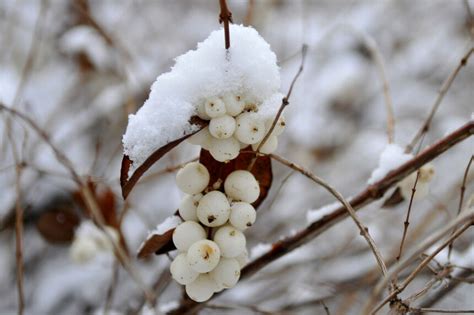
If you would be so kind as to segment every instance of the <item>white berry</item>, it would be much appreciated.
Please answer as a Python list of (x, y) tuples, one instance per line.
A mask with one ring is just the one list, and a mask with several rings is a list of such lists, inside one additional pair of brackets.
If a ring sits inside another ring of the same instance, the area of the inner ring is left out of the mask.
[(198, 241), (191, 245), (187, 253), (187, 261), (190, 267), (194, 270), (200, 273), (204, 273), (208, 272), (212, 270), (216, 267), (219, 262), (221, 253), (219, 246), (214, 242), (206, 239)]
[(194, 145), (198, 145), (207, 150), (209, 150), (209, 148), (211, 144), (212, 136), (209, 131), (209, 127), (206, 127), (201, 130), (187, 139), (187, 143), (188, 142)]
[(186, 221), (198, 221), (196, 210), (199, 203), (199, 201), (202, 197), (204, 195), (200, 194), (195, 194), (197, 195), (185, 195), (181, 201), (178, 211), (182, 219)]
[(200, 102), (197, 107), (197, 113), (198, 117), (204, 120), (209, 120), (212, 118), (206, 113), (205, 104), (204, 102)]
[(170, 266), (170, 271), (172, 276), (178, 283), (182, 285), (186, 285), (196, 280), (199, 275), (199, 273), (192, 269), (189, 265), (187, 261), (185, 253), (181, 253), (174, 259)]
[[(420, 168), (420, 172), (417, 183), (416, 188), (415, 186), (416, 191), (414, 197), (415, 200), (420, 200), (426, 197), (429, 193), (429, 183), (434, 176), (434, 167), (431, 163), (425, 165)], [(416, 180), (417, 176), (417, 172), (415, 171), (397, 184), (400, 189), (401, 195), (408, 201), (411, 197), (412, 193)]]
[(177, 173), (176, 178), (176, 182), (179, 188), (184, 192), (188, 194), (196, 194), (200, 193), (207, 187), (209, 183), (210, 177), (209, 173), (206, 167), (202, 164), (198, 162), (192, 162), (187, 164), (181, 169)]
[[(283, 116), (280, 116), (271, 134), (271, 136), (278, 136), (283, 133), (283, 132), (285, 128), (286, 124), (285, 120)], [(265, 125), (266, 130), (268, 133), (273, 123), (274, 119), (273, 117), (270, 119), (266, 120)]]
[(225, 288), (230, 288), (236, 285), (240, 277), (240, 266), (237, 260), (232, 258), (222, 258), (216, 268), (209, 273), (210, 277), (216, 282), (217, 286)]
[(186, 285), (185, 290), (188, 296), (193, 300), (197, 302), (203, 302), (209, 300), (212, 296), (216, 290), (217, 286), (214, 280), (207, 274), (200, 274), (195, 281)]
[(258, 183), (254, 176), (250, 172), (242, 170), (237, 170), (228, 175), (224, 183), (225, 193), (234, 200), (238, 201), (242, 201), (246, 202), (251, 203), (257, 200), (260, 193), (260, 188)]
[(225, 162), (233, 159), (237, 157), (239, 153), (240, 149), (240, 142), (233, 137), (225, 139), (218, 139), (214, 138), (212, 139), (210, 149), (209, 148), (210, 153), (214, 159), (221, 162)]
[(172, 239), (174, 244), (178, 250), (183, 252), (188, 250), (190, 246), (197, 242), (206, 238), (206, 233), (204, 229), (200, 224), (193, 221), (186, 221), (177, 226), (173, 233)]
[[(270, 154), (274, 152), (277, 148), (278, 144), (278, 141), (277, 136), (271, 136), (269, 137), (268, 137), (264, 144), (260, 147), (259, 152), (263, 153), (264, 154)], [(261, 142), (259, 142), (257, 143), (252, 145), (253, 150), (257, 150)]]
[(234, 118), (228, 115), (224, 115), (219, 117), (211, 119), (209, 126), (209, 130), (211, 135), (216, 138), (220, 139), (224, 139), (229, 138), (233, 135), (234, 132), (236, 127), (236, 123)]
[(214, 97), (209, 99), (204, 103), (204, 105), (206, 114), (211, 118), (219, 117), (225, 115), (226, 113), (226, 108), (224, 103), (220, 98)]
[(79, 237), (75, 238), (70, 248), (70, 255), (72, 260), (77, 263), (82, 264), (86, 263), (94, 258), (99, 251), (96, 242), (92, 238), (88, 237)]
[(233, 258), (238, 256), (245, 251), (246, 247), (246, 239), (243, 233), (232, 226), (227, 225), (222, 227), (217, 230), (214, 236), (214, 240), (221, 250), (221, 256), (228, 258)]
[(227, 114), (235, 117), (236, 116), (240, 114), (243, 110), (245, 106), (245, 102), (242, 100), (241, 96), (237, 95), (228, 94), (223, 97), (223, 100), (225, 104)]
[(254, 208), (251, 204), (244, 202), (234, 202), (231, 206), (231, 213), (229, 219), (229, 221), (233, 226), (242, 231), (253, 225), (256, 219), (256, 212)]
[(265, 135), (265, 125), (263, 121), (254, 113), (245, 112), (237, 117), (236, 121), (237, 125), (235, 133), (236, 138), (240, 141), (247, 144), (254, 144), (262, 140)]
[(218, 191), (211, 191), (202, 197), (197, 208), (197, 217), (201, 223), (207, 226), (214, 227), (222, 225), (228, 221), (230, 214), (230, 205), (226, 196), (222, 192)]
[(243, 268), (249, 261), (249, 255), (247, 249), (245, 251), (236, 257), (234, 258), (238, 261), (240, 268)]

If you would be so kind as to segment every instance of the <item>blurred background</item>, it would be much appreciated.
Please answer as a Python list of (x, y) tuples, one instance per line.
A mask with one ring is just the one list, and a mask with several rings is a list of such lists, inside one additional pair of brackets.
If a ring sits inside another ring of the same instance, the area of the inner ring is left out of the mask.
[[(168, 154), (147, 173), (124, 204), (120, 193), (119, 174), (122, 152), (121, 139), (126, 127), (128, 114), (136, 112), (148, 96), (149, 88), (158, 75), (169, 70), (176, 57), (195, 47), (218, 27), (219, 1), (200, 0), (184, 1), (159, 0), (111, 1), (29, 1), (1, 0), (0, 8), (0, 102), (25, 114), (49, 135), (51, 142), (71, 160), (77, 173), (95, 185), (97, 195), (109, 212), (117, 216), (124, 241), (132, 258), (149, 231), (175, 211), (181, 198), (173, 172), (160, 171), (198, 156), (198, 148), (184, 143)], [(279, 154), (309, 169), (329, 182), (347, 198), (363, 190), (387, 142), (385, 101), (378, 67), (373, 56), (374, 46), (382, 56), (394, 109), (396, 143), (403, 147), (408, 144), (427, 116), (442, 84), (474, 43), (474, 1), (410, 1), (228, 0), (234, 23), (252, 25), (272, 47), (281, 66), (282, 92), (286, 92), (301, 62), (301, 47), (305, 42), (309, 47), (303, 73), (296, 85), (285, 113), (288, 128), (280, 138)], [(87, 218), (75, 183), (47, 144), (28, 125), (2, 111), (0, 115), (0, 315), (17, 312), (15, 237), (15, 202), (24, 210), (23, 256), (24, 266), (24, 289), (25, 314), (118, 314), (153, 314), (151, 307), (144, 305), (143, 293), (127, 272), (118, 266), (111, 253), (104, 253), (85, 263), (74, 262), (69, 254), (75, 228)], [(378, 279), (375, 260), (353, 222), (346, 219), (313, 241), (278, 260), (209, 303), (202, 314), (324, 314), (323, 300), (331, 314), (360, 314)], [(307, 210), (320, 208), (335, 201), (332, 196), (300, 175), (274, 162), (274, 182), (269, 196), (261, 206), (256, 224), (248, 232), (248, 247), (252, 258), (258, 256), (264, 246), (305, 227)], [(426, 198), (414, 201), (406, 247), (411, 248), (456, 215), (461, 183), (466, 166), (473, 153), (474, 141), (469, 139), (454, 147), (434, 161), (435, 175)], [(459, 73), (446, 95), (420, 148), (425, 147), (472, 119), (474, 94), (474, 65), (472, 59)], [(383, 208), (381, 199), (358, 212), (387, 260), (393, 260), (398, 250), (408, 204), (406, 200), (391, 208)], [(133, 257), (133, 265), (145, 283), (157, 292), (156, 312), (166, 312), (181, 300), (181, 288), (167, 277), (170, 258), (162, 255), (138, 261)], [(472, 284), (460, 281), (432, 307), (448, 309), (474, 309)], [(474, 264), (473, 232), (471, 228), (455, 243), (452, 262), (472, 275)], [(436, 275), (427, 268), (401, 296), (405, 298), (422, 290)], [(411, 300), (416, 307), (434, 290), (451, 284), (440, 277), (425, 294)], [(466, 199), (473, 194), (472, 170), (467, 179)], [(436, 257), (440, 265), (446, 263), (446, 252)]]

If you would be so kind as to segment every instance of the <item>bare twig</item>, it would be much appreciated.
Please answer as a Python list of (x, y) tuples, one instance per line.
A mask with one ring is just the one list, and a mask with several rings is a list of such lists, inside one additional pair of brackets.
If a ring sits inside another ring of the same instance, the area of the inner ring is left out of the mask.
[[(462, 209), (463, 205), (464, 196), (466, 187), (467, 178), (469, 173), (470, 167), (474, 159), (474, 155), (472, 155), (468, 163), (464, 173), (462, 184), (460, 190), (460, 198), (457, 213), (458, 217)], [(454, 242), (449, 245), (448, 252), (448, 263), (450, 260)]]
[(370, 235), (368, 229), (361, 221), (357, 216), (356, 212), (347, 200), (334, 188), (329, 184), (322, 179), (307, 170), (284, 158), (274, 154), (271, 154), (270, 157), (275, 160), (294, 170), (299, 172), (306, 177), (310, 179), (316, 183), (320, 185), (333, 195), (347, 210), (349, 214), (359, 229), (361, 235), (365, 238), (375, 257), (383, 275), (385, 276), (387, 273), (387, 269), (385, 263), (381, 254), (374, 241)]
[(427, 308), (431, 307), (442, 300), (448, 294), (463, 282), (456, 279), (466, 279), (472, 274), (472, 270), (459, 270), (454, 273), (450, 278), (450, 282), (446, 285), (440, 287), (421, 302), (420, 305), (421, 308)]
[(225, 41), (225, 49), (229, 49), (230, 47), (230, 26), (229, 24), (233, 22), (232, 19), (232, 14), (229, 10), (227, 5), (226, 0), (219, 0), (220, 8), (219, 23), (223, 23), (224, 25)]
[(244, 20), (244, 25), (251, 25), (252, 23), (254, 13), (255, 5), (255, 1), (253, 0), (248, 0), (247, 9), (246, 14)]
[[(474, 216), (474, 210), (468, 209), (470, 210), (464, 212), (459, 216), (447, 224), (437, 230), (422, 241), (412, 251), (406, 255), (404, 259), (400, 261), (391, 268), (386, 278), (381, 281), (375, 288), (371, 298), (366, 302), (366, 313), (370, 313), (367, 309), (372, 306), (374, 298), (378, 296), (382, 290), (386, 287), (388, 281), (392, 279), (419, 257), (423, 255), (423, 252), (432, 246), (450, 232), (455, 227), (472, 220)], [(409, 284), (404, 282), (401, 287), (395, 288), (391, 293), (391, 299), (399, 293), (404, 290), (403, 286), (405, 283), (405, 286)], [(434, 256), (425, 256), (423, 261), (430, 262)], [(449, 243), (445, 244), (449, 246)]]
[(366, 48), (371, 54), (379, 73), (380, 79), (382, 82), (384, 99), (386, 107), (387, 118), (387, 135), (389, 143), (393, 143), (395, 130), (395, 120), (394, 115), (393, 104), (389, 85), (386, 73), (385, 64), (383, 56), (375, 40), (367, 34), (359, 31), (355, 29), (351, 29), (362, 41)]
[(403, 248), (405, 242), (409, 224), (409, 222), (414, 196), (416, 192), (416, 186), (419, 179), (420, 174), (420, 170), (417, 171), (417, 172), (415, 181), (413, 186), (408, 208), (404, 225), (403, 233), (402, 238), (400, 243), (399, 252), (396, 258), (397, 261), (399, 261), (402, 254)]
[(24, 212), (21, 203), (22, 198), (21, 181), (23, 163), (21, 163), (17, 149), (11, 133), (11, 125), (7, 131), (8, 139), (11, 145), (13, 157), (16, 165), (15, 170), (15, 190), (16, 194), (15, 209), (15, 236), (16, 258), (16, 266), (18, 305), (18, 315), (22, 315), (24, 311), (24, 296), (23, 283), (24, 277), (23, 254), (23, 220)]
[(116, 259), (113, 263), (113, 270), (111, 280), (109, 287), (107, 291), (104, 308), (103, 314), (106, 315), (108, 314), (113, 302), (113, 299), (115, 291), (116, 286), (118, 281), (119, 271), (119, 265), (117, 260)]
[(467, 65), (469, 58), (474, 51), (474, 48), (470, 48), (466, 54), (462, 57), (458, 65), (443, 83), (436, 99), (426, 119), (412, 140), (407, 146), (405, 152), (411, 152), (416, 144), (425, 133), (429, 130), (432, 120), (444, 97), (462, 68)]
[(426, 257), (410, 274), (402, 283), (401, 285), (394, 289), (392, 293), (386, 297), (383, 301), (378, 304), (370, 314), (375, 314), (387, 303), (395, 299), (397, 295), (403, 291), (413, 280), (416, 276), (437, 254), (468, 229), (474, 221), (474, 211), (470, 210), (467, 214), (469, 215), (463, 216), (463, 221), (467, 221), (465, 220), (468, 219), (468, 223), (464, 225), (433, 251), (433, 253)]
[(469, 313), (473, 314), (474, 312), (474, 310), (453, 310), (443, 309), (423, 308), (410, 308), (410, 312), (412, 312), (416, 314), (423, 313), (438, 313), (461, 314), (465, 314)]
[[(291, 95), (294, 86), (297, 80), (301, 74), (303, 70), (308, 47), (306, 44), (303, 44), (301, 52), (301, 63), (299, 68), (297, 72), (290, 85), (287, 95), (282, 98), (282, 102), (275, 117), (274, 118), (271, 126), (258, 146), (256, 152), (258, 153), (264, 144), (265, 144), (272, 133), (278, 121), (282, 114), (285, 107), (289, 105), (289, 99)], [(256, 161), (257, 154), (252, 160), (248, 168), (249, 171), (252, 170), (254, 165)]]

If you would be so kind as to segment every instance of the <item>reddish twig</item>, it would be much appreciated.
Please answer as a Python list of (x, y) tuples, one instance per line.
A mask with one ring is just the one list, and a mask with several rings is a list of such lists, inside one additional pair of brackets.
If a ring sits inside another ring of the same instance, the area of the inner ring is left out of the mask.
[(229, 10), (227, 5), (226, 0), (219, 0), (220, 5), (220, 9), (219, 22), (224, 24), (225, 42), (225, 48), (228, 49), (230, 48), (230, 26), (229, 24), (233, 22), (232, 19), (232, 14)]
[(404, 224), (404, 228), (402, 238), (400, 243), (399, 252), (396, 258), (397, 261), (399, 261), (402, 254), (403, 248), (405, 242), (408, 229), (410, 216), (413, 202), (414, 196), (416, 192), (416, 186), (418, 182), (420, 174), (420, 170), (417, 171), (417, 172), (415, 181), (413, 186), (408, 208), (405, 221)]
[[(273, 120), (272, 124), (270, 128), (266, 133), (264, 137), (258, 146), (256, 152), (258, 153), (259, 151), (266, 142), (270, 136), (274, 129), (285, 108), (285, 107), (289, 105), (289, 99), (291, 95), (294, 86), (297, 80), (301, 74), (303, 70), (308, 47), (305, 43), (302, 47), (301, 54), (302, 57), (300, 66), (297, 72), (290, 85), (287, 95), (282, 98), (282, 102), (278, 111), (276, 115)], [(251, 171), (256, 161), (257, 154), (253, 159), (249, 165), (248, 170)]]

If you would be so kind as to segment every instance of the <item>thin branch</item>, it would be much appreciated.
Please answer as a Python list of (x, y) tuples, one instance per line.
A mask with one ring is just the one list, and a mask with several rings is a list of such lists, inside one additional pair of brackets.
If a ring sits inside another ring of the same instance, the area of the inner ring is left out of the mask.
[(432, 120), (444, 97), (462, 68), (467, 65), (469, 58), (474, 51), (474, 48), (470, 48), (468, 52), (462, 57), (459, 63), (452, 73), (448, 77), (444, 82), (439, 90), (438, 95), (430, 111), (428, 116), (412, 140), (407, 146), (405, 152), (411, 152), (416, 144), (425, 133), (429, 130)]
[(252, 22), (254, 14), (255, 4), (255, 0), (248, 0), (247, 9), (246, 14), (244, 20), (244, 25), (248, 25), (247, 26), (252, 24)]
[[(387, 277), (377, 284), (371, 297), (366, 303), (365, 309), (367, 314), (369, 312), (367, 308), (372, 308), (373, 301), (387, 285), (388, 281), (392, 279), (403, 270), (409, 266), (414, 260), (423, 255), (423, 252), (432, 246), (446, 235), (454, 228), (471, 220), (474, 218), (474, 210), (468, 209), (470, 210), (465, 211), (459, 216), (447, 224), (441, 227), (418, 244), (418, 246), (411, 251), (404, 259), (393, 266), (389, 271)], [(394, 289), (391, 293), (391, 299), (404, 289), (398, 288), (394, 288)], [(430, 256), (425, 256), (423, 261), (430, 262), (434, 256), (430, 258)]]
[(454, 310), (442, 309), (422, 308), (410, 308), (410, 311), (416, 313), (414, 314), (425, 313), (440, 313), (459, 314), (465, 314), (469, 313), (473, 314), (474, 312), (474, 310)]
[[(466, 187), (467, 178), (469, 173), (470, 167), (474, 159), (474, 155), (471, 155), (471, 157), (468, 163), (464, 173), (462, 184), (460, 190), (460, 198), (457, 213), (458, 217), (462, 209)], [(448, 252), (448, 262), (450, 262), (451, 256), (452, 251), (454, 242), (449, 245)], [(454, 234), (454, 229), (453, 232)]]
[(225, 41), (225, 49), (229, 49), (230, 47), (230, 26), (229, 24), (233, 22), (232, 19), (232, 14), (229, 10), (227, 5), (226, 0), (219, 0), (220, 8), (219, 23), (223, 23), (224, 25)]
[(400, 243), (399, 252), (396, 258), (397, 261), (399, 261), (402, 254), (403, 248), (405, 242), (409, 224), (409, 222), (414, 196), (416, 192), (416, 186), (418, 182), (420, 174), (420, 170), (417, 171), (417, 172), (415, 181), (413, 186), (411, 195), (409, 205), (407, 212), (406, 217), (404, 224), (404, 228), (402, 238)]
[(444, 242), (439, 246), (436, 249), (433, 253), (425, 258), (410, 274), (402, 283), (399, 287), (395, 288), (391, 294), (387, 296), (384, 300), (377, 305), (371, 313), (371, 314), (375, 314), (386, 304), (391, 301), (395, 299), (397, 295), (403, 291), (414, 279), (419, 272), (442, 250), (446, 247), (454, 240), (467, 230), (474, 222), (474, 212), (469, 210), (469, 222), (463, 226), (453, 234)]
[(351, 30), (358, 35), (362, 41), (364, 45), (369, 51), (374, 61), (379, 73), (380, 79), (382, 81), (383, 89), (384, 100), (386, 108), (387, 118), (387, 135), (389, 143), (393, 143), (394, 139), (395, 127), (395, 120), (394, 115), (393, 104), (389, 85), (386, 73), (385, 64), (383, 56), (375, 40), (367, 34), (354, 29)]
[(275, 160), (292, 169), (299, 172), (306, 177), (310, 179), (316, 183), (320, 185), (333, 195), (347, 210), (349, 214), (359, 229), (361, 235), (365, 238), (375, 257), (383, 275), (385, 276), (387, 273), (387, 269), (385, 263), (381, 254), (374, 241), (370, 235), (368, 229), (361, 221), (357, 216), (356, 212), (347, 200), (334, 188), (329, 184), (322, 179), (307, 170), (284, 158), (274, 154), (271, 154), (270, 157)]
[(104, 308), (103, 314), (106, 315), (108, 314), (112, 305), (116, 286), (118, 281), (119, 271), (119, 265), (117, 260), (114, 260), (113, 265), (113, 271), (110, 284), (108, 289), (107, 291)]
[(15, 170), (15, 190), (16, 194), (15, 209), (15, 230), (16, 272), (18, 303), (18, 315), (22, 315), (24, 311), (24, 293), (23, 284), (24, 276), (23, 253), (23, 230), (24, 228), (23, 223), (24, 211), (21, 202), (22, 199), (21, 180), (23, 165), (20, 160), (19, 156), (11, 131), (11, 124), (7, 130), (7, 136), (12, 148), (12, 154), (16, 165)]
[[(474, 132), (474, 122), (472, 121), (467, 123), (438, 141), (424, 150), (419, 154), (396, 169), (391, 171), (383, 178), (377, 182), (369, 186), (363, 191), (351, 199), (350, 203), (353, 209), (357, 210), (370, 203), (383, 197), (384, 193), (405, 177), (412, 173), (425, 164), (434, 159), (458, 143), (471, 136)], [(251, 277), (254, 274), (279, 258), (291, 252), (302, 245), (314, 239), (328, 229), (348, 216), (347, 207), (341, 206), (319, 220), (314, 222), (305, 228), (297, 232), (274, 243), (269, 251), (247, 265), (242, 269), (241, 276), (241, 281)], [(199, 310), (203, 305), (203, 303), (188, 302), (170, 311), (170, 314), (185, 314), (185, 313)]]
[(433, 293), (429, 295), (426, 299), (421, 302), (420, 307), (423, 308), (428, 308), (434, 305), (439, 302), (445, 297), (460, 284), (463, 282), (457, 279), (465, 279), (471, 275), (472, 275), (472, 270), (461, 270), (456, 272), (452, 275), (450, 279), (451, 281), (446, 285), (440, 287)]
[[(276, 115), (274, 118), (271, 126), (258, 146), (255, 152), (259, 153), (264, 144), (265, 144), (272, 133), (278, 121), (282, 114), (285, 107), (289, 105), (289, 99), (291, 95), (294, 85), (304, 69), (304, 65), (308, 48), (307, 44), (303, 44), (301, 52), (301, 63), (299, 68), (297, 72), (290, 85), (287, 95), (282, 98), (282, 102)], [(252, 160), (247, 170), (251, 171), (255, 164), (257, 158), (257, 154)]]

